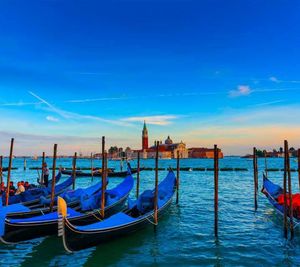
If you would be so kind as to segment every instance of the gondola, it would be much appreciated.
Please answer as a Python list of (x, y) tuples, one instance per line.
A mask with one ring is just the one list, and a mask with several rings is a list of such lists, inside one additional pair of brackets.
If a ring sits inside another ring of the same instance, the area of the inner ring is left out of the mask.
[[(4, 225), (4, 232), (0, 239), (4, 244), (15, 243), (39, 237), (51, 235), (57, 233), (58, 223), (58, 212), (53, 212), (40, 216), (35, 216), (30, 218), (20, 219), (5, 218)], [(75, 210), (71, 208), (67, 208), (67, 212), (69, 220), (77, 225), (84, 225), (95, 222), (100, 220), (100, 212), (101, 190), (100, 192), (87, 199), (81, 198), (80, 204), (81, 204), (80, 210)], [(118, 186), (110, 190), (106, 190), (105, 195), (106, 202), (105, 211), (105, 217), (109, 216), (123, 209), (126, 201), (134, 183), (133, 177), (130, 173)]]
[[(49, 187), (38, 187), (27, 190), (24, 192), (18, 195), (9, 196), (9, 200), (8, 204), (10, 205), (18, 203), (22, 203), (24, 205), (29, 207), (39, 202), (41, 196), (50, 196), (51, 192), (51, 188), (52, 180), (50, 180), (48, 186)], [(72, 184), (72, 179), (70, 176), (70, 178), (63, 182), (55, 186), (55, 193), (57, 194), (61, 193), (66, 189)], [(56, 183), (60, 181), (62, 174), (63, 173), (59, 172), (56, 177), (55, 181)], [(2, 196), (2, 205), (4, 205), (5, 204), (6, 196), (4, 193)]]
[[(154, 190), (146, 190), (141, 194), (136, 202), (131, 204), (127, 211), (118, 213), (100, 222), (84, 225), (86, 226), (79, 225), (65, 217), (61, 217), (61, 223), (59, 231), (62, 236), (65, 249), (69, 252), (76, 251), (94, 246), (124, 235), (127, 235), (152, 223), (154, 214), (154, 206), (153, 202), (154, 196)], [(170, 205), (175, 191), (176, 179), (175, 174), (170, 170), (166, 178), (158, 185), (158, 214), (161, 216), (167, 209)], [(65, 212), (64, 203), (63, 205), (59, 206), (59, 210), (63, 215)]]
[[(282, 196), (284, 191), (280, 186), (275, 184), (268, 179), (264, 174), (263, 176), (263, 187), (261, 191), (267, 198), (270, 203), (275, 209), (277, 213), (283, 216), (284, 214), (284, 205), (283, 205), (278, 202), (278, 198), (281, 194)], [(298, 214), (294, 209), (293, 214), (293, 220), (298, 223), (300, 222), (300, 214)], [(294, 207), (294, 202), (293, 204), (293, 209)]]
[[(93, 176), (96, 177), (100, 177), (102, 176), (102, 172), (100, 171), (94, 171), (92, 175), (92, 173), (83, 172), (79, 170), (77, 170), (76, 173), (76, 177), (89, 177)], [(112, 171), (110, 172), (108, 172), (107, 175), (109, 177), (126, 177), (128, 173), (127, 171), (118, 172)], [(72, 171), (68, 170), (62, 170), (62, 174), (69, 175), (73, 174), (72, 173)], [(131, 173), (133, 174), (137, 173), (137, 169), (131, 169)], [(140, 171), (145, 170), (142, 168), (140, 168)]]
[[(80, 188), (75, 190), (68, 190), (59, 195), (66, 200), (68, 207), (76, 210), (80, 208), (80, 199), (84, 197), (85, 198), (89, 198), (94, 194), (100, 191), (102, 186), (102, 182), (98, 183), (85, 189)], [(34, 205), (27, 209), (22, 208), (18, 211), (14, 211), (6, 214), (6, 218), (11, 218), (15, 219), (28, 218), (41, 215), (46, 214), (50, 212), (50, 202), (51, 202), (50, 198), (41, 197), (39, 204)], [(57, 210), (57, 196), (54, 200), (53, 212)]]
[[(35, 184), (30, 184), (30, 188), (28, 189), (30, 193), (34, 194), (39, 191), (41, 191), (41, 188), (45, 188), (44, 184), (42, 182), (38, 177), (37, 180), (37, 185)], [(61, 170), (56, 177), (55, 181), (56, 185), (60, 180), (62, 175)], [(5, 203), (5, 199), (6, 195), (5, 193), (3, 194), (1, 193), (3, 203)], [(48, 183), (48, 188), (50, 188), (51, 190), (52, 182), (52, 178)], [(17, 201), (17, 197), (15, 200), (13, 197), (10, 201), (10, 202), (14, 202), (18, 203)], [(14, 196), (9, 196), (12, 197)], [(33, 190), (35, 191), (32, 191)]]

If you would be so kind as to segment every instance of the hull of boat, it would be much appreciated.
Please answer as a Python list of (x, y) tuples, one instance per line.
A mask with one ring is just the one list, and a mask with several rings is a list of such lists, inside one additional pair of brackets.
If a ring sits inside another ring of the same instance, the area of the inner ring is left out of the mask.
[[(53, 220), (41, 221), (32, 222), (12, 223), (11, 224), (9, 220), (5, 220), (5, 230), (4, 234), (0, 239), (3, 243), (8, 244), (16, 243), (40, 237), (48, 236), (57, 234), (58, 224), (58, 219)], [(70, 218), (70, 222), (71, 222), (77, 225), (85, 225), (97, 222), (100, 220), (100, 209), (92, 212), (84, 214), (81, 216), (77, 216), (73, 218)], [(124, 209), (125, 204), (128, 197), (129, 193), (117, 202), (105, 208), (105, 216), (106, 218)]]
[[(98, 245), (117, 238), (128, 235), (145, 227), (149, 225), (153, 224), (153, 212), (151, 212), (147, 215), (131, 223), (126, 224), (122, 226), (100, 230), (90, 231), (80, 231), (76, 229), (71, 221), (64, 219), (65, 226), (63, 231), (63, 241), (65, 249), (70, 252), (77, 251)], [(165, 213), (172, 202), (172, 197), (162, 208), (158, 210), (159, 218)]]

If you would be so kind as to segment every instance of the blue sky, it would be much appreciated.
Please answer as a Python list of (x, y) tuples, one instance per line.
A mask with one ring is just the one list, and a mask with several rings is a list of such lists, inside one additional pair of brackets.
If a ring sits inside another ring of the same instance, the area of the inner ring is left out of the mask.
[(299, 51), (300, 35), (300, 1), (186, 1), (157, 0), (67, 1), (45, 0), (41, 1), (0, 1), (0, 110), (2, 115), (0, 137), (0, 148), (7, 154), (9, 138), (16, 137), (16, 154), (38, 154), (43, 150), (50, 151), (54, 142), (59, 142), (60, 152), (72, 154), (75, 150), (87, 153), (99, 150), (99, 137), (107, 135), (108, 145), (114, 144), (139, 148), (143, 119), (147, 121), (151, 140), (164, 139), (169, 134), (176, 141), (184, 140), (189, 146), (212, 146), (215, 142), (228, 154), (242, 154), (250, 151), (253, 145), (269, 148), (281, 146), (284, 138), (289, 138), (291, 145), (298, 146), (300, 139), (300, 55)]

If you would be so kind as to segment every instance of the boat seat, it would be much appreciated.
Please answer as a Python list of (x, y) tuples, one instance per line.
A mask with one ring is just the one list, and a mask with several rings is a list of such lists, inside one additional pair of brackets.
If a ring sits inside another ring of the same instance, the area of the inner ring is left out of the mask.
[(138, 200), (137, 203), (137, 208), (141, 214), (145, 213), (153, 209), (154, 208), (153, 197), (154, 199), (153, 191), (151, 190), (146, 190), (140, 195)]

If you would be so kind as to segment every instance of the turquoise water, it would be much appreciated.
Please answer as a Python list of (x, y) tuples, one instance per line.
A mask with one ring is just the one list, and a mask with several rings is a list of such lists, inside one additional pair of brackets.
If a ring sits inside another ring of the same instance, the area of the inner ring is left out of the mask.
[[(178, 207), (174, 202), (169, 211), (160, 221), (156, 231), (150, 226), (130, 236), (116, 240), (100, 246), (71, 254), (65, 253), (61, 240), (55, 236), (33, 240), (15, 245), (0, 245), (0, 265), (5, 266), (134, 266), (268, 266), (300, 266), (300, 231), (296, 230), (296, 238), (292, 241), (285, 241), (283, 237), (282, 224), (282, 219), (276, 214), (263, 195), (259, 193), (258, 206), (258, 211), (254, 213), (252, 160), (237, 158), (225, 158), (220, 161), (220, 167), (246, 167), (250, 171), (242, 172), (219, 172), (219, 240), (215, 241), (213, 224), (214, 214), (213, 186), (214, 182), (212, 171), (204, 172), (199, 171), (181, 172), (180, 202)], [(37, 171), (23, 171), (23, 160), (15, 159), (14, 166), (20, 166), (19, 170), (13, 171), (12, 176), (14, 181), (25, 179), (35, 181), (37, 177)], [(154, 171), (142, 171), (141, 176), (141, 190), (152, 188), (154, 184)], [(181, 166), (196, 167), (213, 167), (213, 161), (204, 159), (194, 160), (181, 160)], [(85, 187), (97, 182), (97, 177), (92, 183), (91, 178), (77, 178), (77, 187)], [(268, 159), (269, 168), (283, 168), (283, 159)], [(278, 183), (282, 183), (282, 172), (270, 172), (268, 177)], [(175, 160), (160, 160), (160, 167), (176, 166)], [(292, 172), (293, 192), (299, 191), (297, 181), (297, 172)], [(264, 166), (264, 160), (259, 159), (259, 182), (261, 187), (262, 173)], [(71, 166), (71, 159), (60, 159), (58, 163), (66, 167)], [(110, 178), (109, 188), (120, 182), (122, 178)], [(154, 160), (145, 160), (140, 164), (149, 167), (154, 167)], [(78, 166), (89, 166), (89, 160), (78, 160)], [(28, 161), (27, 166), (40, 166), (40, 161)], [(119, 168), (119, 162), (111, 161), (108, 166)], [(166, 175), (167, 171), (160, 171), (159, 175), (160, 181)], [(291, 167), (296, 168), (296, 162), (292, 160)], [(136, 162), (132, 161), (132, 166), (136, 167)]]

